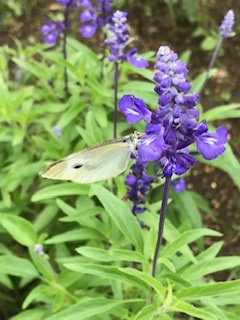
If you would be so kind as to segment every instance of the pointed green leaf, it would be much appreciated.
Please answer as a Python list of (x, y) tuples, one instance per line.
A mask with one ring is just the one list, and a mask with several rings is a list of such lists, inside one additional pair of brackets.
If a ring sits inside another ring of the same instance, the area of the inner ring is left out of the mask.
[(0, 217), (0, 222), (5, 229), (9, 232), (16, 241), (23, 245), (28, 247), (32, 247), (36, 244), (37, 240), (37, 233), (32, 224), (28, 221), (21, 217), (15, 215), (9, 214), (1, 214)]
[(128, 274), (120, 270), (116, 267), (93, 264), (68, 263), (63, 265), (70, 270), (73, 270), (84, 274), (88, 274), (95, 275), (99, 277), (104, 278), (115, 280), (120, 280), (118, 281), (129, 283), (134, 286), (139, 288), (144, 291), (149, 293), (151, 290), (149, 284), (146, 284), (146, 282), (137, 276)]
[(91, 186), (93, 191), (94, 192), (103, 205), (105, 209), (118, 228), (125, 236), (130, 242), (132, 244), (137, 248), (137, 251), (143, 252), (143, 239), (141, 227), (136, 218), (125, 203), (119, 199), (109, 191), (100, 185), (95, 184)]
[(105, 250), (98, 248), (89, 247), (85, 246), (86, 247), (80, 247), (76, 249), (77, 252), (82, 255), (95, 260), (102, 261), (125, 261), (140, 262), (147, 263), (146, 258), (141, 254), (135, 251), (128, 250), (114, 249)]
[(10, 275), (22, 277), (28, 276), (33, 277), (38, 277), (38, 273), (33, 265), (29, 260), (11, 255), (3, 255), (1, 256), (0, 257), (0, 273), (8, 274)]
[(49, 186), (42, 189), (36, 192), (33, 196), (31, 200), (34, 202), (52, 198), (56, 198), (60, 196), (77, 195), (87, 195), (89, 191), (89, 186), (87, 185), (82, 185), (78, 184), (68, 183), (55, 184), (55, 182), (53, 182), (54, 185)]
[(196, 286), (179, 290), (176, 295), (178, 298), (189, 299), (195, 299), (209, 297), (222, 296), (232, 294), (239, 295), (240, 293), (240, 280), (236, 280), (232, 281), (226, 282), (221, 282), (199, 286)]
[(46, 317), (45, 320), (60, 320), (87, 319), (90, 317), (96, 316), (104, 313), (111, 312), (111, 310), (113, 310), (118, 306), (122, 304), (133, 302), (142, 301), (137, 299), (133, 300), (116, 301), (102, 298), (96, 298), (85, 298), (81, 301), (75, 304), (70, 307), (63, 310), (49, 317)]

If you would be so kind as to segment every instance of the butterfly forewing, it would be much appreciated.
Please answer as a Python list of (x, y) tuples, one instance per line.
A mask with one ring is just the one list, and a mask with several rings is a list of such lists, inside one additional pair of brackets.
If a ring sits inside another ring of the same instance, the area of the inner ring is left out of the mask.
[(93, 147), (87, 148), (79, 152), (72, 154), (61, 160), (55, 162), (41, 171), (40, 176), (50, 179), (68, 180), (79, 183), (91, 183), (117, 176), (125, 170), (129, 162), (133, 147), (132, 144), (123, 139), (113, 140)]

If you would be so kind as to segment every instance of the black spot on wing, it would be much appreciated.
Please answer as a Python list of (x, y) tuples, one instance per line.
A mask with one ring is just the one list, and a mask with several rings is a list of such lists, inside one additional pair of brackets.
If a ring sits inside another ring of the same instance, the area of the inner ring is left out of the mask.
[(75, 164), (71, 167), (74, 169), (78, 169), (82, 167), (82, 165), (77, 163), (78, 164)]

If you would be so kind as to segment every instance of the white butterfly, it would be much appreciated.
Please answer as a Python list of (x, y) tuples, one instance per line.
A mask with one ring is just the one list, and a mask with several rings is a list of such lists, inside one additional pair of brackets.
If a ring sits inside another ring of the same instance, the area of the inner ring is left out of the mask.
[(71, 154), (66, 157), (51, 164), (39, 172), (42, 177), (50, 179), (67, 180), (82, 184), (87, 183), (91, 183), (117, 176), (126, 170), (131, 155), (136, 149), (139, 137), (143, 135), (135, 131), (134, 133), (124, 137), (111, 140), (83, 149), (82, 151)]

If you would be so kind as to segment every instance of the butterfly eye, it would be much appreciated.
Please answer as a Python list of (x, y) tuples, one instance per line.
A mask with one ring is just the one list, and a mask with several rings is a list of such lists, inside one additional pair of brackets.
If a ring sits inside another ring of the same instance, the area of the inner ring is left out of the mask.
[(82, 167), (82, 165), (80, 164), (76, 164), (71, 167), (74, 169), (78, 169)]

